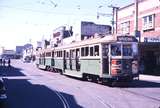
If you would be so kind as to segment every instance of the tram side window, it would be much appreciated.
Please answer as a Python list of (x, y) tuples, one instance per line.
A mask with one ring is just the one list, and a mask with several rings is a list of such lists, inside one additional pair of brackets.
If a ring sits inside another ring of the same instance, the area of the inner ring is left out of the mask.
[(54, 51), (52, 51), (52, 57), (54, 57)]
[(60, 51), (60, 57), (62, 57), (62, 51)]
[(84, 56), (84, 48), (81, 48), (81, 56)]
[(130, 45), (123, 45), (123, 56), (132, 56), (132, 51), (133, 53), (132, 49), (132, 46)]
[(71, 58), (75, 58), (75, 50), (71, 50)]
[(66, 58), (69, 58), (69, 52), (66, 52)]
[(93, 47), (90, 47), (90, 56), (93, 56)]
[(103, 48), (103, 56), (108, 56), (108, 45), (104, 45)]
[(119, 44), (112, 44), (111, 47), (111, 55), (114, 56), (121, 56), (121, 45)]
[(99, 56), (99, 46), (97, 45), (95, 46), (94, 47), (94, 51), (95, 49), (94, 56)]
[(47, 52), (46, 55), (46, 57), (51, 57), (51, 52)]
[(55, 53), (55, 57), (57, 57), (57, 50)]
[(45, 53), (44, 54), (43, 52), (42, 57), (45, 57)]
[(88, 56), (89, 54), (89, 47), (85, 47), (85, 56)]

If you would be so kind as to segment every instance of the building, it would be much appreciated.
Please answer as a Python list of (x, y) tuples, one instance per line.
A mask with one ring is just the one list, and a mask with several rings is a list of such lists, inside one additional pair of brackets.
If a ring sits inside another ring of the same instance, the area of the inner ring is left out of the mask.
[(102, 35), (106, 35), (111, 34), (111, 26), (107, 25), (96, 24), (92, 22), (90, 22), (82, 21), (80, 27), (81, 25), (81, 40), (84, 40), (86, 37), (88, 39), (89, 38), (95, 35), (95, 34)]
[(16, 54), (14, 50), (3, 50), (1, 57), (7, 59), (14, 59)]
[(35, 52), (36, 49), (34, 49), (32, 44), (26, 44), (24, 45), (23, 54), (23, 58), (22, 58), (25, 63), (26, 59), (28, 63), (29, 62), (32, 60), (34, 61), (35, 59), (35, 54), (36, 50)]
[(16, 46), (16, 58), (18, 59), (22, 57), (23, 55), (24, 46)]
[(51, 40), (51, 47), (53, 47), (57, 45), (66, 44), (77, 41), (80, 41), (86, 39), (91, 38), (95, 36), (102, 35), (100, 36), (104, 35), (103, 36), (111, 34), (111, 27), (110, 25), (106, 25), (96, 24), (92, 22), (82, 21), (81, 22), (77, 22), (71, 26), (63, 26), (59, 27), (53, 31), (53, 38)]
[(160, 75), (160, 22), (159, 24), (160, 18), (160, 0), (135, 0), (135, 3), (130, 4), (124, 7), (118, 9), (116, 14), (115, 15), (116, 19), (117, 19), (116, 23), (116, 27), (115, 32), (116, 33), (119, 35), (124, 34), (131, 35), (135, 35), (139, 39), (140, 45), (140, 57), (141, 61), (143, 61), (145, 65), (145, 73), (149, 73), (150, 74), (155, 73)]
[[(53, 36), (50, 41), (50, 47), (55, 47), (55, 46), (63, 44), (63, 39), (68, 37), (72, 37), (73, 35), (72, 26), (67, 27), (69, 26), (61, 26), (53, 30)], [(47, 41), (48, 40), (46, 40), (45, 45)]]

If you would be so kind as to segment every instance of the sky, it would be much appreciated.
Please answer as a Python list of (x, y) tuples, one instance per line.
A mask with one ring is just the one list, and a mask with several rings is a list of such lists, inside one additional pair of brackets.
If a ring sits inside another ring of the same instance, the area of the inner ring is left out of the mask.
[(107, 6), (111, 5), (119, 7), (122, 7), (129, 4), (133, 2), (133, 0), (0, 0), (0, 47), (5, 47), (5, 49), (15, 49), (19, 44), (19, 46), (23, 45), (27, 43), (31, 43), (35, 45), (37, 41), (41, 41), (43, 39), (49, 39), (52, 35), (53, 30), (58, 27), (60, 26), (67, 25), (71, 25), (78, 21), (90, 21), (94, 22), (98, 24), (105, 24), (110, 25), (111, 23), (111, 16), (100, 16), (98, 20), (97, 17), (97, 12), (101, 13), (110, 14), (112, 13), (112, 9)]

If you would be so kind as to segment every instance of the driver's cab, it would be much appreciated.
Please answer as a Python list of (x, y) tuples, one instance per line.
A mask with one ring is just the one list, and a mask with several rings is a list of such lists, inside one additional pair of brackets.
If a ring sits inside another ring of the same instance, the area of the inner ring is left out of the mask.
[[(138, 71), (138, 47), (137, 43), (131, 42), (117, 42), (115, 43), (111, 43), (110, 46), (110, 51), (109, 56), (110, 54), (109, 58), (110, 57), (109, 59), (110, 63), (110, 74), (114, 76), (124, 74), (129, 74), (133, 72), (134, 71), (136, 74)], [(133, 70), (133, 64), (133, 62), (134, 64), (136, 60), (136, 67), (135, 65)]]

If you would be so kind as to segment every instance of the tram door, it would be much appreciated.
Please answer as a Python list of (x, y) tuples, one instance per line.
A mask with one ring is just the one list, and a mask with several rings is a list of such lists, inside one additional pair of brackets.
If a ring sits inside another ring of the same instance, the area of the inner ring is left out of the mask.
[(70, 51), (69, 55), (70, 53), (69, 58), (69, 65), (71, 71), (72, 69), (72, 62), (73, 54), (73, 50), (70, 50)]
[(64, 72), (67, 67), (67, 66), (66, 62), (67, 64), (66, 59), (66, 51), (64, 49), (63, 54), (63, 68)]
[(103, 45), (102, 46), (102, 63), (103, 61), (102, 65), (103, 69), (103, 74), (109, 74), (109, 62), (108, 53), (109, 51), (108, 46), (109, 45), (105, 44)]
[(78, 71), (80, 71), (80, 60), (79, 62), (80, 53), (79, 49), (76, 49), (76, 58), (75, 56), (76, 69)]

